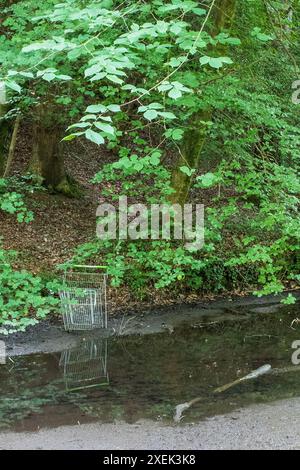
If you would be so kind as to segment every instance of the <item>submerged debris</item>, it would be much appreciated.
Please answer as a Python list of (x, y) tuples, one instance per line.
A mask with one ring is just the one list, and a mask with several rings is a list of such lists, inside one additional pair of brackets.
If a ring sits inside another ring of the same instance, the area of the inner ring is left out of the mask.
[[(224, 385), (213, 390), (213, 394), (221, 393), (238, 384), (245, 381), (249, 380), (254, 379), (271, 371), (271, 364), (266, 364), (251, 372), (245, 376), (238, 379), (230, 383)], [(177, 405), (175, 409), (174, 420), (177, 423), (181, 421), (183, 417), (183, 412), (188, 409), (195, 404), (202, 400), (202, 397), (198, 397), (188, 402)]]

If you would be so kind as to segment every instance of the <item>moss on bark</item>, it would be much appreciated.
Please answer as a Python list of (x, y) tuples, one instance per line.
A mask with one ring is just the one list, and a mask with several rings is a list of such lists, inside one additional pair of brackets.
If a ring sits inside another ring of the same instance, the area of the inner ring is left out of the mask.
[(37, 110), (34, 126), (32, 155), (29, 165), (29, 171), (37, 181), (55, 192), (62, 193), (70, 197), (79, 197), (82, 193), (77, 183), (66, 173), (64, 164), (63, 149), (64, 144), (61, 140), (63, 136), (63, 130), (55, 118), (55, 110), (49, 106), (41, 105)]
[[(175, 167), (172, 173), (172, 185), (174, 192), (171, 196), (172, 203), (178, 203), (183, 205), (187, 199), (192, 180), (192, 176), (188, 176), (179, 169), (185, 165), (191, 169), (198, 169), (200, 157), (204, 147), (207, 134), (207, 127), (204, 122), (211, 121), (213, 113), (213, 109), (204, 109), (203, 111), (199, 111), (191, 117), (188, 130), (185, 132), (179, 158)], [(231, 27), (234, 18), (236, 5), (236, 0), (217, 0), (213, 12), (213, 19), (210, 34), (213, 36), (217, 35), (222, 29)], [(224, 45), (214, 49), (214, 54), (219, 54), (224, 53)]]

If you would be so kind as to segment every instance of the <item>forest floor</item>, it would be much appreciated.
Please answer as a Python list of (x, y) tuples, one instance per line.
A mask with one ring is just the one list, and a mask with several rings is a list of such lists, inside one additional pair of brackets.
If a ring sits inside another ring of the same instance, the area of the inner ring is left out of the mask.
[(273, 449), (288, 450), (300, 450), (300, 398), (293, 398), (266, 404), (255, 405), (232, 412), (228, 414), (210, 418), (197, 424), (174, 426), (168, 426), (148, 421), (141, 421), (134, 424), (129, 424), (122, 422), (111, 424), (102, 423), (80, 424), (49, 429), (44, 429), (37, 432), (6, 432), (0, 433), (0, 449), (10, 450), (14, 449), (35, 450), (45, 449), (92, 450), (122, 450), (126, 449), (163, 450), (173, 450), (188, 449), (195, 450), (214, 449), (269, 450)]
[[(59, 264), (71, 258), (73, 251), (77, 246), (90, 240), (96, 233), (96, 208), (100, 201), (100, 194), (99, 187), (91, 183), (91, 179), (103, 164), (103, 159), (109, 160), (110, 156), (105, 156), (92, 146), (84, 145), (79, 139), (75, 145), (71, 144), (65, 148), (64, 159), (67, 173), (78, 182), (83, 192), (83, 198), (70, 198), (57, 194), (52, 194), (48, 191), (35, 192), (26, 196), (26, 203), (29, 209), (34, 212), (34, 221), (29, 224), (18, 224), (15, 217), (0, 212), (0, 231), (4, 247), (18, 251), (19, 255), (15, 266), (27, 269), (34, 273), (50, 272)], [(31, 138), (25, 127), (19, 134), (16, 152), (15, 172), (12, 176), (19, 176), (25, 173), (30, 158), (31, 144)]]

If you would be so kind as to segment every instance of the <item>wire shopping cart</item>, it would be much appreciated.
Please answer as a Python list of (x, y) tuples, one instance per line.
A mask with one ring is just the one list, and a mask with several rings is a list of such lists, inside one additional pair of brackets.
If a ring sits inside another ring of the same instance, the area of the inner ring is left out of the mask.
[(62, 288), (59, 294), (61, 302), (61, 307), (65, 329), (68, 331), (81, 330), (90, 330), (96, 328), (107, 328), (107, 296), (106, 292), (107, 286), (107, 275), (103, 270), (107, 268), (103, 266), (74, 265), (64, 271)]

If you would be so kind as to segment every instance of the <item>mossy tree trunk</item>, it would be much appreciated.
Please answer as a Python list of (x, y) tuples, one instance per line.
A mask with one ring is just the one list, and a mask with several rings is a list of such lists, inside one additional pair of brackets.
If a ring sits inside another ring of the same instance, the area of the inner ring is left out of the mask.
[(57, 121), (56, 115), (59, 111), (50, 105), (41, 105), (37, 108), (34, 122), (33, 141), (32, 154), (29, 166), (29, 172), (40, 182), (47, 187), (55, 191), (70, 196), (78, 196), (78, 189), (75, 183), (67, 174), (65, 168), (63, 154), (63, 148), (64, 144), (61, 140), (63, 136), (63, 128)]
[[(180, 155), (175, 168), (172, 173), (172, 186), (175, 191), (171, 197), (171, 202), (183, 205), (187, 199), (192, 180), (192, 176), (188, 176), (179, 169), (184, 166), (190, 169), (197, 169), (199, 165), (200, 156), (205, 144), (207, 133), (207, 127), (206, 122), (211, 121), (214, 111), (209, 107), (198, 112), (191, 117), (189, 127), (184, 136), (180, 151)], [(211, 33), (212, 36), (217, 35), (222, 29), (231, 27), (235, 12), (236, 0), (217, 0), (214, 7), (213, 14), (213, 23)], [(224, 45), (220, 48), (213, 48), (214, 55), (224, 53)]]
[(210, 121), (212, 116), (212, 111), (208, 109), (194, 115), (189, 127), (188, 131), (185, 132), (180, 151), (180, 156), (172, 173), (172, 186), (175, 191), (171, 196), (172, 203), (184, 204), (187, 198), (191, 184), (192, 177), (184, 173), (179, 169), (182, 167), (187, 167), (191, 169), (198, 168), (200, 155), (205, 144), (207, 127), (199, 121), (205, 122)]

